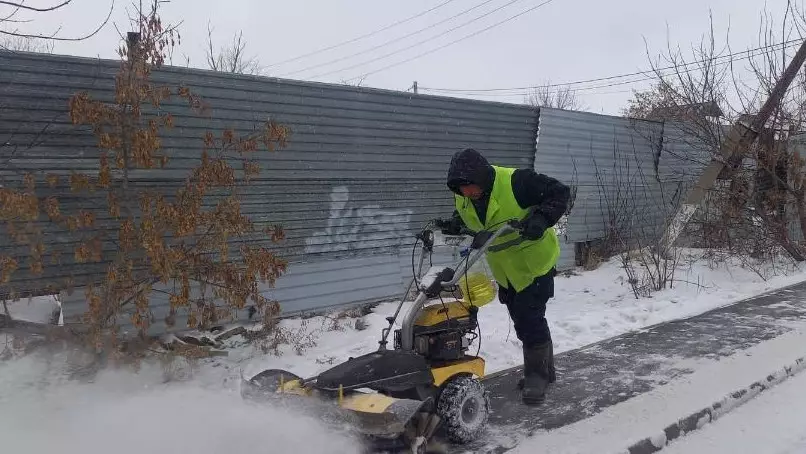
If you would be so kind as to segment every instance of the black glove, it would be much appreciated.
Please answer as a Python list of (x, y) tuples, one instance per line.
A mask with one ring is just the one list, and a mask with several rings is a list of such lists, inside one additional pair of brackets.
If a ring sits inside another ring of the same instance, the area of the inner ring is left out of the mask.
[(436, 227), (440, 229), (445, 229), (449, 227), (450, 225), (450, 220), (438, 219), (434, 219), (433, 222)]
[(541, 238), (544, 234), (546, 230), (550, 227), (543, 215), (538, 212), (535, 212), (523, 220), (521, 235), (528, 240), (536, 240)]
[(462, 232), (462, 227), (455, 217), (450, 219), (438, 219), (434, 220), (434, 225), (441, 230), (442, 233), (446, 235), (460, 235)]

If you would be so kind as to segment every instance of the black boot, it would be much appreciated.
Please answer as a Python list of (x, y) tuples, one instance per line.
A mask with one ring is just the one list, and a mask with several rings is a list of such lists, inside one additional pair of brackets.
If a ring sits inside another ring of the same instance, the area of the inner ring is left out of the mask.
[(552, 341), (534, 346), (530, 348), (524, 348), (524, 379), (522, 393), (522, 401), (528, 405), (538, 405), (543, 403), (548, 385), (551, 383), (556, 374), (552, 372), (553, 356)]
[(556, 370), (554, 364), (553, 346), (553, 342), (549, 341), (549, 368), (549, 383), (556, 383)]
[[(553, 343), (550, 344), (549, 363), (549, 383), (556, 383), (556, 370), (554, 365), (553, 350)], [(516, 385), (518, 390), (522, 390), (524, 386), (525, 377), (521, 377), (518, 381)]]

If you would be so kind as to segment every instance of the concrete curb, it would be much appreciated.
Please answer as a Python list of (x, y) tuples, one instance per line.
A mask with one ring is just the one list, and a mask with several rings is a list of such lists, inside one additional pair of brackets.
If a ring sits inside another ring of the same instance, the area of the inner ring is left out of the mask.
[(670, 442), (698, 430), (744, 404), (761, 393), (783, 382), (806, 369), (806, 357), (802, 357), (769, 375), (765, 379), (755, 382), (748, 386), (735, 391), (708, 406), (688, 415), (669, 425), (661, 431), (637, 441), (621, 452), (621, 454), (650, 454), (660, 451)]

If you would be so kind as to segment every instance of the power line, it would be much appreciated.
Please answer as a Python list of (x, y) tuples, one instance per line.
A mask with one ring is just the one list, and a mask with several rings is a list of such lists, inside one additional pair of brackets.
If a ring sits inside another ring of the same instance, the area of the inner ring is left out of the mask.
[(393, 23), (384, 27), (349, 40), (323, 48), (295, 57), (268, 65), (266, 67), (273, 67), (299, 60), (306, 57), (314, 55), (352, 43), (387, 30), (420, 17), (455, 1), (456, 0), (447, 0), (438, 5), (409, 17)]
[[(499, 91), (493, 92), (477, 92), (473, 93), (467, 92), (461, 92), (446, 90), (442, 91), (435, 89), (420, 87), (422, 90), (432, 92), (438, 94), (462, 94), (472, 96), (514, 96), (528, 94), (524, 90), (507, 93), (503, 93)], [(600, 89), (633, 84), (649, 80), (653, 80), (654, 76), (651, 74), (643, 77), (622, 81), (608, 83), (574, 89), (574, 92), (592, 91)], [(792, 41), (780, 43), (764, 47), (774, 50), (778, 47), (783, 45), (783, 48), (792, 47)], [(718, 62), (715, 64), (727, 64), (736, 61), (746, 60), (752, 58), (756, 54), (749, 54), (745, 56), (734, 60), (722, 62)], [(680, 74), (689, 73), (697, 69), (692, 67), (692, 69), (678, 70)], [(560, 84), (553, 84), (557, 86), (564, 86)], [(540, 87), (528, 87), (531, 89)], [(693, 64), (697, 62), (692, 62), (688, 64)], [(550, 86), (549, 84), (542, 87)]]
[[(492, 10), (482, 15), (461, 24), (445, 31), (439, 34), (413, 44), (400, 50), (394, 51), (372, 59), (359, 63), (339, 69), (321, 73), (310, 78), (313, 79), (363, 66), (413, 48), (454, 31), (479, 20), (491, 14), (522, 0), (512, 0), (507, 3)], [(357, 77), (349, 80), (361, 78)]]
[[(647, 70), (591, 79), (581, 80), (564, 83), (556, 83), (541, 85), (505, 88), (471, 89), (460, 89), (442, 88), (420, 87), (421, 89), (430, 91), (455, 92), (468, 94), (489, 92), (512, 91), (521, 91), (547, 87), (549, 88), (560, 87), (566, 87), (576, 85), (581, 85), (596, 82), (600, 82), (636, 76), (649, 76), (636, 81), (648, 80), (654, 77), (655, 71), (660, 72), (670, 70), (679, 70), (680, 66), (685, 67), (691, 65), (705, 63), (711, 61), (723, 59), (731, 59), (739, 55), (747, 54), (747, 56), (736, 60), (741, 60), (748, 59), (755, 56), (754, 52), (776, 48), (780, 46), (785, 47), (791, 47), (792, 44), (802, 42), (798, 39), (794, 39), (778, 43), (762, 46), (744, 51), (732, 53), (710, 59), (705, 59), (688, 62), (678, 65), (674, 65), (654, 70)], [(681, 71), (684, 72), (690, 72), (695, 69)], [(586, 88), (581, 88), (577, 90), (583, 90)]]
[[(512, 96), (528, 94), (527, 90), (514, 91), (509, 93), (495, 92), (491, 92), (469, 93), (447, 90), (420, 87), (419, 89), (440, 94), (460, 94), (482, 96)], [(632, 79), (624, 81), (615, 82), (586, 87), (582, 87), (574, 90), (575, 92), (586, 91), (591, 91), (601, 89), (633, 84), (647, 80), (651, 80), (651, 77), (641, 77), (643, 78)]]
[(391, 44), (395, 43), (407, 38), (418, 34), (461, 16), (473, 10), (492, 2), (494, 0), (487, 0), (483, 2), (454, 15), (428, 26), (407, 34), (401, 37), (391, 39), (383, 43), (362, 51), (357, 52), (350, 55), (338, 58), (314, 65), (308, 66), (304, 68), (279, 75), (278, 77), (285, 77), (309, 70), (339, 62), (345, 60), (368, 53)]
[[(634, 78), (642, 73), (636, 73), (592, 79), (589, 81), (601, 81), (612, 80), (617, 77), (633, 77), (632, 79), (578, 88), (574, 90), (575, 92), (586, 91), (590, 91), (617, 86), (628, 85), (654, 79), (654, 73), (646, 72), (641, 72), (649, 75), (642, 77)], [(768, 49), (774, 51), (799, 45), (798, 40), (789, 40), (784, 42), (767, 45), (745, 51), (729, 54), (711, 59), (716, 60), (719, 58), (724, 59), (743, 54), (747, 54), (742, 57), (731, 60), (716, 62), (714, 63), (722, 65), (731, 63), (735, 61), (747, 60), (757, 55), (755, 52)], [(495, 91), (469, 92), (461, 92), (457, 90), (449, 89), (437, 89), (420, 87), (421, 90), (428, 91), (439, 95), (462, 94), (470, 96), (499, 97), (510, 97), (529, 94), (522, 89), (506, 89), (509, 90), (520, 90), (507, 93), (502, 92), (503, 89)], [(675, 70), (681, 74), (690, 73), (698, 68), (685, 69), (683, 70), (675, 69), (681, 66), (687, 66), (708, 61), (709, 60), (701, 60), (682, 64), (677, 67), (673, 66), (656, 70), (659, 72), (665, 71), (670, 69)], [(566, 84), (548, 84), (548, 85), (529, 87), (524, 87), (524, 89), (531, 89), (550, 86), (566, 86)], [(621, 90), (619, 91), (601, 92), (597, 94), (605, 94), (626, 93), (632, 90)]]
[[(442, 95), (447, 96), (461, 94), (475, 97), (496, 98), (502, 98), (521, 97), (531, 94), (526, 92), (498, 93), (500, 92), (490, 93), (474, 93), (470, 94), (458, 93), (444, 93), (437, 91), (425, 90), (436, 95)], [(600, 95), (607, 95), (616, 94), (633, 93), (632, 89), (621, 90), (605, 91), (601, 92), (597, 91), (593, 94)], [(600, 86), (598, 87), (592, 87), (590, 91), (607, 88), (606, 86)], [(424, 90), (421, 87), (420, 90)]]
[(409, 58), (363, 74), (348, 80), (353, 80), (362, 78), (389, 69), (425, 56), (482, 33), (502, 24), (510, 21), (516, 18), (548, 4), (555, 0), (546, 0), (541, 3), (517, 14), (478, 31), (472, 33), (431, 50), (422, 53)]

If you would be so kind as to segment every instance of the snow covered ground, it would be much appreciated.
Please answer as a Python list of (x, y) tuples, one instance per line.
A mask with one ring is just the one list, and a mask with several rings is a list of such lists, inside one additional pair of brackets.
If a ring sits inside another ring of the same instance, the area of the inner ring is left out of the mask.
[(672, 443), (662, 451), (668, 454), (694, 454), (699, 453), (720, 454), (751, 453), (778, 454), (803, 454), (806, 450), (806, 373), (803, 373), (760, 395), (748, 403), (699, 431)]
[[(618, 257), (591, 271), (579, 271), (569, 276), (559, 275), (555, 282), (555, 298), (548, 304), (547, 315), (555, 345), (555, 354), (665, 321), (692, 316), (757, 294), (787, 286), (806, 279), (806, 265), (797, 266), (783, 261), (761, 267), (756, 271), (740, 267), (736, 259), (717, 264), (701, 258), (698, 251), (686, 251), (686, 258), (678, 266), (673, 287), (653, 294), (650, 298), (636, 299)], [(213, 360), (215, 372), (203, 378), (208, 382), (237, 378), (237, 368), (243, 368), (247, 376), (266, 368), (286, 369), (303, 376), (313, 375), (339, 362), (377, 348), (381, 330), (388, 325), (384, 318), (394, 313), (397, 303), (378, 304), (368, 315), (339, 317), (335, 315), (288, 319), (281, 322), (287, 338), (273, 353), (263, 353), (238, 335), (227, 341), (229, 357)], [(505, 307), (496, 300), (479, 309), (481, 353), (486, 360), (488, 373), (519, 365), (522, 361), (521, 349)], [(57, 304), (53, 298), (41, 297), (10, 303), (9, 309), (13, 317), (27, 321), (47, 322)], [(472, 347), (474, 354), (479, 346), (477, 340)], [(220, 365), (229, 372), (222, 375)]]
[[(110, 369), (92, 377), (89, 382), (73, 380), (75, 357), (42, 352), (0, 361), (0, 438), (9, 452), (35, 453), (53, 451), (85, 454), (106, 452), (113, 447), (116, 452), (177, 451), (202, 454), (222, 452), (263, 452), (269, 444), (274, 452), (356, 452), (354, 441), (331, 434), (308, 416), (286, 408), (257, 408), (242, 402), (237, 392), (241, 367), (248, 376), (267, 367), (287, 369), (307, 377), (343, 360), (375, 349), (386, 317), (394, 312), (395, 303), (383, 303), (367, 315), (340, 318), (335, 315), (282, 321), (283, 331), (289, 336), (276, 352), (264, 353), (237, 335), (226, 341), (228, 356), (190, 364), (181, 362), (168, 367), (147, 360), (138, 373), (125, 369)], [(680, 265), (674, 287), (640, 300), (635, 299), (617, 258), (595, 270), (556, 278), (556, 298), (550, 302), (547, 313), (558, 353), (670, 319), (691, 316), (753, 295), (806, 280), (806, 269), (776, 265), (777, 275), (765, 281), (753, 271), (723, 264), (713, 268), (703, 259)], [(480, 309), (481, 351), (490, 372), (517, 365), (521, 363), (521, 351), (504, 306), (495, 301)], [(52, 299), (14, 302), (10, 307), (12, 315), (32, 321), (47, 321), (55, 304)], [(642, 419), (640, 413), (602, 428), (590, 427), (592, 433), (622, 428)], [(10, 339), (0, 334), (0, 357)], [(806, 336), (795, 343), (806, 345)], [(770, 266), (761, 273), (771, 273)]]
[[(204, 386), (195, 381), (166, 383), (160, 366), (146, 363), (137, 375), (125, 370), (107, 370), (87, 382), (69, 379), (72, 371), (66, 359), (42, 354), (35, 355), (0, 362), (0, 437), (4, 453), (27, 454), (55, 453), (70, 454), (136, 454), (151, 452), (208, 454), (233, 453), (313, 453), (317, 452), (350, 453), (359, 452), (354, 441), (321, 426), (315, 418), (288, 409), (248, 404), (236, 393), (218, 386)], [(0, 332), (0, 351), (5, 342)]]
[[(579, 271), (576, 275), (556, 277), (555, 296), (547, 308), (547, 316), (555, 345), (555, 354), (661, 322), (692, 316), (758, 294), (806, 280), (806, 266), (797, 267), (780, 263), (759, 270), (767, 280), (748, 268), (741, 268), (735, 260), (717, 265), (703, 259), (694, 251), (688, 251), (688, 260), (682, 262), (677, 269), (673, 288), (656, 293), (650, 298), (635, 299), (619, 259), (614, 259), (591, 271)], [(376, 348), (381, 329), (388, 325), (384, 317), (394, 314), (396, 303), (383, 303), (362, 319), (367, 329), (355, 330), (355, 319), (339, 320), (338, 329), (334, 329), (334, 320), (323, 317), (315, 317), (303, 321), (298, 319), (284, 321), (283, 326), (297, 336), (299, 343), (308, 345), (301, 356), (288, 344), (281, 349), (282, 356), (262, 355), (254, 356), (254, 352), (241, 349), (231, 353), (231, 359), (243, 366), (247, 376), (268, 367), (290, 370), (304, 376), (313, 375), (336, 363)], [(481, 355), (486, 359), (488, 373), (522, 364), (522, 352), (505, 307), (496, 300), (479, 309), (479, 320), (481, 331)], [(471, 346), (475, 354), (478, 343)]]
[[(756, 381), (760, 381), (806, 355), (806, 320), (792, 331), (723, 359), (706, 359), (684, 363), (695, 372), (676, 379), (668, 384), (608, 408), (590, 418), (550, 431), (539, 433), (521, 442), (511, 453), (550, 452), (554, 454), (591, 454), (620, 453), (632, 444), (648, 437), (653, 437), (653, 445), (662, 446), (665, 441), (663, 429), (678, 420), (703, 409)], [(683, 438), (673, 442), (661, 453), (682, 454), (750, 452), (754, 453), (789, 454), (786, 449), (802, 441), (805, 434), (806, 398), (802, 393), (806, 372), (800, 374), (756, 396), (756, 398), (733, 410), (738, 417), (730, 413), (715, 421), (713, 427), (691, 434), (692, 440)], [(782, 421), (779, 428), (767, 434), (761, 434), (768, 423), (774, 425)], [(750, 445), (730, 438), (742, 436)], [(791, 395), (791, 402), (786, 402), (787, 394)], [(769, 421), (759, 422), (768, 417)], [(776, 450), (779, 445), (783, 451)]]

